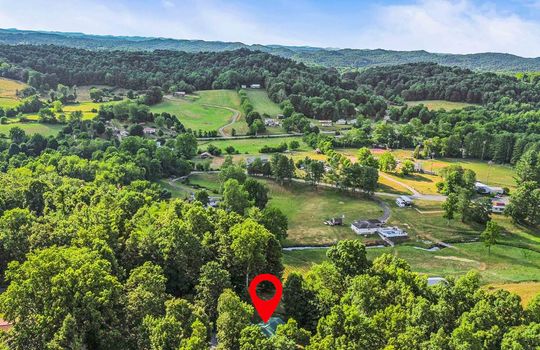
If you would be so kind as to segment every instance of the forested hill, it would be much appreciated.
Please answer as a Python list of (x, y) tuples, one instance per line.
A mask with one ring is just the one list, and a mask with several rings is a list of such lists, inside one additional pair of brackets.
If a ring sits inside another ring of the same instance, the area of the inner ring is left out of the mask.
[(248, 45), (238, 42), (228, 42), (193, 40), (184, 40), (141, 37), (101, 36), (74, 33), (24, 31), (12, 29), (0, 29), (0, 43), (7, 44), (51, 44), (95, 50), (103, 50), (116, 49), (137, 51), (142, 50), (156, 50), (161, 49), (194, 52), (208, 51), (217, 52), (245, 48), (261, 51), (307, 63), (335, 67), (349, 67), (360, 68), (421, 62), (432, 62), (444, 65), (455, 66), (476, 70), (502, 72), (540, 71), (540, 58), (525, 58), (513, 55), (500, 53), (485, 53), (461, 55), (451, 54), (430, 53), (425, 51), (395, 51), (378, 49), (374, 50), (360, 49), (332, 49), (270, 45)]

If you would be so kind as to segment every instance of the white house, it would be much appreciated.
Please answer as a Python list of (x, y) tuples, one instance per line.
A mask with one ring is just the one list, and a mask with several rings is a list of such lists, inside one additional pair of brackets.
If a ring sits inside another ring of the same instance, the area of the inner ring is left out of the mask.
[(340, 119), (336, 121), (336, 124), (339, 125), (345, 125), (347, 124), (347, 120), (345, 119)]
[(186, 96), (186, 92), (184, 91), (176, 91), (178, 92), (174, 92), (173, 95), (173, 96), (178, 97), (184, 97)]
[(251, 83), (250, 88), (255, 89), (260, 89), (261, 87), (261, 85), (259, 84), (252, 84)]
[(404, 195), (399, 197), (395, 201), (398, 206), (403, 208), (406, 207), (411, 207), (413, 203), (413, 200), (409, 197)]
[(351, 224), (351, 228), (356, 234), (365, 235), (375, 234), (383, 225), (383, 224), (380, 220), (374, 219), (372, 220), (362, 220), (356, 221)]
[(499, 187), (497, 187), (489, 186), (480, 182), (476, 182), (475, 185), (475, 189), (478, 193), (482, 194), (495, 195), (500, 194), (504, 194), (504, 192), (503, 188)]

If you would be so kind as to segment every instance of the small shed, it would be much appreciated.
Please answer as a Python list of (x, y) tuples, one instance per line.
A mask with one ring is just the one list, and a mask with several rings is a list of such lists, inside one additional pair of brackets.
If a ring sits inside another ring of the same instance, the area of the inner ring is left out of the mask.
[(186, 92), (184, 91), (176, 91), (178, 92), (174, 92), (173, 95), (173, 96), (178, 97), (184, 97), (186, 96)]

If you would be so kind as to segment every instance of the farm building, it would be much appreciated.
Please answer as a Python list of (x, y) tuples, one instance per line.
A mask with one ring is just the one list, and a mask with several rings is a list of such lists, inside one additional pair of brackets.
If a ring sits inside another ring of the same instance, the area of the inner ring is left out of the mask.
[(398, 206), (403, 208), (404, 207), (411, 207), (413, 203), (413, 201), (410, 197), (406, 196), (402, 195), (404, 196), (399, 196), (395, 201)]
[(242, 89), (246, 89), (247, 87), (247, 85), (243, 84), (241, 86)]
[(383, 226), (383, 222), (377, 219), (371, 219), (369, 220), (362, 220), (356, 221), (351, 224), (351, 229), (356, 233), (362, 235), (368, 235), (377, 233), (378, 230)]
[(251, 83), (250, 88), (255, 89), (260, 89), (261, 87), (261, 85), (259, 84), (252, 84)]
[(173, 95), (175, 97), (184, 97), (186, 96), (186, 92), (182, 91), (176, 91), (178, 92), (174, 92)]
[(346, 125), (348, 124), (348, 120), (344, 119), (340, 119), (336, 121), (336, 125)]
[(491, 195), (504, 194), (504, 190), (502, 188), (498, 187), (489, 186), (480, 182), (476, 182), (475, 185), (475, 189), (478, 193), (483, 194)]

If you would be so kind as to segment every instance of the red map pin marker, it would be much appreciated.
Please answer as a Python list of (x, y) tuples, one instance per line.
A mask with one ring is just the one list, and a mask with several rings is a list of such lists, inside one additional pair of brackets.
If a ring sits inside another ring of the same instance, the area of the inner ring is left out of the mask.
[[(263, 322), (267, 323), (277, 307), (281, 299), (282, 295), (282, 285), (279, 279), (275, 276), (271, 274), (260, 274), (254, 278), (251, 282), (249, 286), (249, 292), (252, 302), (256, 309)], [(271, 299), (267, 300), (260, 299), (257, 294), (257, 287), (262, 281), (267, 281), (273, 284), (276, 290), (275, 294)]]

